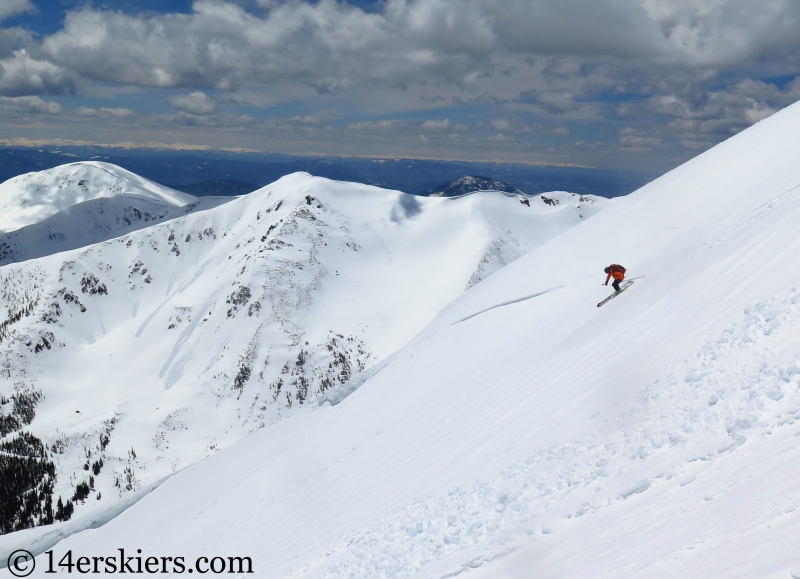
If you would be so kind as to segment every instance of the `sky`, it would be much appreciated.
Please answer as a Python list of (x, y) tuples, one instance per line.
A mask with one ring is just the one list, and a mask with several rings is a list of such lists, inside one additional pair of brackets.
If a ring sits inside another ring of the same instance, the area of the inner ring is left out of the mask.
[(789, 0), (201, 0), (80, 1), (76, 0), (0, 0), (0, 145), (97, 144), (131, 147), (203, 148), (300, 154), (496, 161), (655, 171), (668, 170), (800, 98), (800, 2)]

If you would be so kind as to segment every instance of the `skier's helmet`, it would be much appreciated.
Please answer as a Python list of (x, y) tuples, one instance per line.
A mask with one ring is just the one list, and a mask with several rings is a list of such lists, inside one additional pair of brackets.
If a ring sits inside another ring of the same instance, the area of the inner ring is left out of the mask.
[(610, 267), (606, 267), (604, 270), (604, 273), (609, 274), (610, 272)]

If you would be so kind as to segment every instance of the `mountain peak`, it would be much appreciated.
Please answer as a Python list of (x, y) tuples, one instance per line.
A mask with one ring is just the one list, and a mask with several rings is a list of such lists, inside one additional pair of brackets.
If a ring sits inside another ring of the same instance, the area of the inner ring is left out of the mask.
[(522, 191), (507, 183), (487, 177), (471, 175), (461, 177), (448, 183), (427, 191), (426, 195), (430, 197), (454, 197), (469, 194), (478, 191), (497, 191), (519, 195), (527, 195)]
[(12, 178), (0, 184), (0, 231), (12, 231), (40, 221), (62, 210), (82, 202), (100, 198), (109, 198), (119, 195), (134, 195), (170, 206), (182, 206), (197, 200), (194, 196), (160, 185), (113, 164), (95, 161), (65, 164), (45, 171), (29, 173)]

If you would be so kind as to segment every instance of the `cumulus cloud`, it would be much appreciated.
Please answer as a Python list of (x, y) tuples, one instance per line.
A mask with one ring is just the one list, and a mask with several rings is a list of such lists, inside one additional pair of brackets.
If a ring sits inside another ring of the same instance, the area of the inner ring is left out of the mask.
[(565, 89), (558, 90), (539, 90), (525, 91), (520, 94), (520, 100), (524, 101), (535, 102), (543, 106), (546, 111), (551, 114), (562, 114), (573, 111), (578, 109), (578, 105), (575, 100), (575, 95), (571, 90)]
[(89, 117), (108, 118), (125, 119), (133, 117), (136, 114), (131, 109), (125, 108), (113, 108), (105, 107), (101, 108), (80, 107), (75, 111), (79, 117)]
[(363, 121), (347, 125), (347, 130), (365, 132), (372, 131), (383, 132), (391, 130), (396, 133), (415, 134), (421, 131), (426, 131), (429, 133), (439, 133), (443, 132), (452, 133), (453, 131), (462, 132), (470, 130), (466, 125), (459, 123), (454, 123), (449, 119), (429, 119), (424, 121), (409, 119), (411, 120), (395, 120)]
[(648, 108), (657, 114), (672, 117), (671, 127), (685, 136), (701, 134), (714, 134), (727, 136), (743, 129), (773, 114), (777, 110), (765, 102), (731, 91), (712, 91), (690, 100), (673, 95), (655, 97), (648, 101)]
[(197, 91), (187, 94), (174, 95), (169, 98), (169, 102), (172, 107), (183, 112), (195, 115), (208, 115), (217, 111), (217, 103), (204, 92)]
[(422, 123), (422, 129), (435, 130), (445, 130), (453, 128), (453, 124), (448, 118), (441, 120), (427, 120)]
[[(739, 0), (702, 0), (678, 2), (661, 0), (465, 0), (450, 3), (442, 0), (388, 0), (378, 12), (367, 12), (346, 3), (329, 0), (270, 3), (265, 13), (256, 14), (235, 3), (222, 0), (196, 0), (191, 14), (132, 14), (89, 7), (67, 13), (64, 29), (46, 38), (42, 47), (52, 61), (91, 79), (154, 87), (232, 88), (237, 82), (295, 81), (307, 84), (322, 93), (331, 93), (377, 81), (394, 87), (419, 81), (420, 74), (455, 83), (471, 83), (495, 70), (495, 62), (500, 55), (542, 55), (552, 57), (545, 73), (562, 78), (589, 73), (595, 66), (589, 61), (604, 57), (631, 61), (672, 62), (710, 66), (753, 60), (800, 45), (800, 4), (792, 0), (766, 0), (756, 3)], [(515, 71), (517, 67), (504, 66), (500, 71)]]
[(167, 124), (181, 126), (201, 126), (240, 131), (258, 124), (258, 119), (249, 114), (241, 115), (213, 114), (201, 115), (179, 111), (174, 114), (155, 115), (155, 119), (160, 125)]
[(0, 3), (0, 21), (14, 15), (35, 10), (34, 6), (30, 0), (3, 0)]
[(780, 54), (784, 55), (800, 46), (800, 37), (797, 33), (800, 22), (800, 4), (792, 0), (761, 0), (757, 3), (743, 0), (687, 0), (677, 1), (655, 0), (642, 0), (642, 5), (649, 18), (659, 24), (661, 34), (669, 48), (668, 58), (709, 66), (722, 66), (757, 60)]
[(695, 149), (700, 150), (711, 148), (715, 143), (708, 141), (680, 140), (679, 142), (682, 147), (686, 149), (695, 150)]
[(62, 68), (48, 61), (32, 58), (24, 48), (13, 52), (11, 56), (0, 60), (0, 95), (11, 96), (17, 96), (43, 94), (47, 93), (54, 94), (73, 92), (75, 86), (66, 71)]
[(568, 80), (576, 77), (581, 78), (586, 77), (598, 71), (602, 67), (596, 62), (588, 61), (584, 58), (570, 56), (566, 57), (553, 57), (548, 59), (546, 65), (542, 71), (543, 76), (550, 81)]
[(494, 118), (488, 123), (482, 123), (478, 126), (482, 128), (505, 133), (520, 134), (533, 132), (533, 128), (529, 126), (518, 116), (511, 116), (509, 117), (498, 117)]
[(293, 116), (286, 120), (290, 123), (297, 123), (307, 125), (314, 125), (319, 124), (322, 122), (315, 117), (311, 115), (307, 115), (305, 116)]
[(377, 129), (382, 130), (389, 129), (398, 124), (396, 122), (388, 120), (381, 120), (379, 121), (368, 121), (352, 123), (347, 126), (347, 129), (352, 130), (360, 131)]
[(659, 137), (648, 136), (643, 132), (630, 127), (627, 127), (620, 130), (619, 139), (620, 148), (624, 150), (635, 152), (647, 152), (651, 151), (655, 148), (660, 148), (663, 140)]
[(773, 103), (779, 105), (783, 105), (790, 104), (800, 99), (800, 77), (796, 78), (787, 84), (783, 90), (780, 89), (774, 84), (752, 79), (745, 79), (736, 83), (728, 89), (729, 92), (738, 95), (751, 98), (755, 101)]
[(6, 108), (10, 108), (22, 112), (54, 115), (62, 113), (63, 107), (58, 103), (45, 101), (37, 96), (23, 96), (19, 97), (0, 97), (0, 103)]

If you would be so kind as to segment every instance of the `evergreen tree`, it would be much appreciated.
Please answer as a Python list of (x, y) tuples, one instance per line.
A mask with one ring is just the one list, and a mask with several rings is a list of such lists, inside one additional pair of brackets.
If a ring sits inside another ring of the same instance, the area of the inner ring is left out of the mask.
[(63, 505), (61, 496), (59, 496), (57, 503), (56, 513), (55, 514), (55, 518), (57, 521), (61, 521), (65, 520), (64, 517), (64, 507)]

